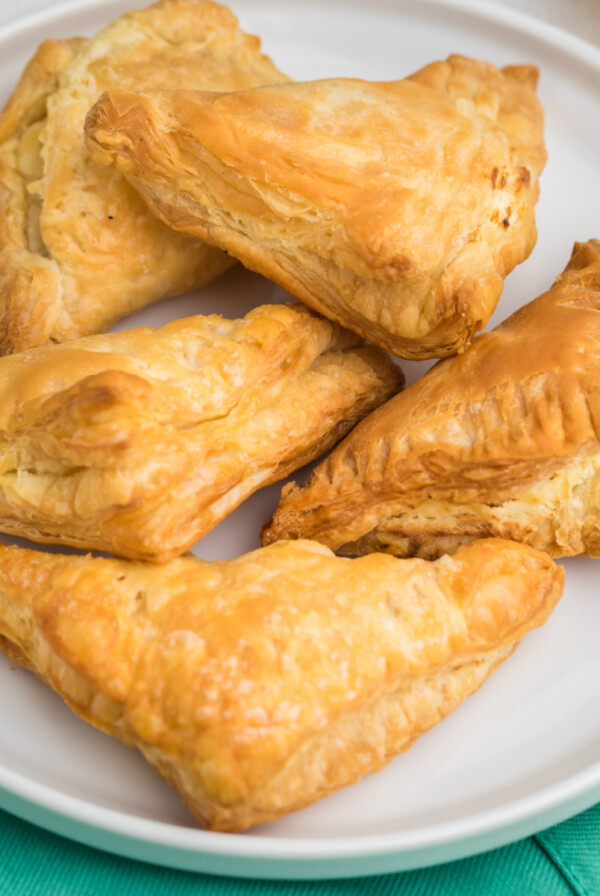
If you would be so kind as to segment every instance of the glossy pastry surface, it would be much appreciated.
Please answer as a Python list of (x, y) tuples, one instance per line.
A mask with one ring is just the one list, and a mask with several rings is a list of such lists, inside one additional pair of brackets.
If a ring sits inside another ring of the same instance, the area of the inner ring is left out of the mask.
[(0, 546), (0, 648), (48, 682), (81, 717), (138, 749), (177, 790), (201, 824), (215, 830), (240, 830), (302, 807), (382, 767), (477, 689), (529, 629), (543, 624), (561, 594), (564, 572), (544, 554), (500, 539), (476, 543), (434, 563), (375, 554), (355, 560), (339, 558), (315, 542), (281, 542), (231, 561), (206, 563), (188, 555), (163, 566), (124, 561), (55, 555)]
[(113, 89), (93, 108), (86, 121), (87, 145), (95, 160), (126, 175), (160, 218), (175, 229), (198, 236), (226, 250), (253, 269), (278, 282), (305, 303), (403, 358), (441, 357), (461, 350), (488, 320), (500, 295), (505, 275), (529, 254), (536, 240), (534, 214), (539, 175), (545, 160), (542, 110), (534, 92), (538, 71), (529, 65), (504, 68), (453, 55), (445, 62), (435, 62), (404, 80), (384, 83), (339, 79), (280, 85), (228, 94), (185, 91), (149, 93)]
[(229, 9), (203, 0), (161, 0), (156, 5), (121, 16), (90, 40), (45, 41), (32, 59), (0, 118), (0, 352), (5, 354), (52, 341), (62, 342), (106, 329), (119, 318), (154, 301), (204, 285), (233, 263), (225, 254), (189, 236), (178, 234), (158, 220), (123, 177), (92, 162), (84, 145), (83, 124), (87, 110), (106, 89), (117, 86), (133, 90), (184, 87), (235, 90), (286, 79), (260, 50), (259, 39), (243, 34)]
[(183, 552), (260, 486), (279, 480), (332, 446), (363, 416), (402, 387), (402, 373), (384, 353), (298, 304), (261, 306), (240, 320), (198, 316), (173, 322), (159, 330), (145, 328), (90, 337), (68, 344), (45, 346), (0, 359), (0, 530), (32, 539), (111, 551), (119, 555), (164, 561)]
[(516, 312), (492, 332), (481, 334), (463, 355), (442, 362), (363, 422), (317, 469), (304, 489), (288, 487), (271, 523), (264, 530), (265, 542), (284, 537), (312, 537), (343, 553), (357, 554), (372, 550), (385, 550), (400, 555), (437, 556), (473, 539), (492, 535), (522, 541), (558, 556), (587, 554), (600, 557), (600, 241), (576, 244), (569, 265), (550, 290)]

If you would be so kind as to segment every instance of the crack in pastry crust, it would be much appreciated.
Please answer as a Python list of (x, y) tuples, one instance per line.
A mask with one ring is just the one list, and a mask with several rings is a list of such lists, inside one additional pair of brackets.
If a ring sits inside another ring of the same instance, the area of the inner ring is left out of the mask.
[(109, 172), (92, 161), (84, 145), (82, 130), (86, 112), (103, 91), (114, 86), (141, 88), (202, 86), (207, 89), (239, 89), (287, 79), (260, 50), (259, 39), (243, 34), (229, 9), (203, 0), (161, 0), (156, 5), (121, 16), (93, 38), (44, 42), (26, 68), (19, 84), (0, 117), (0, 350), (5, 354), (53, 341), (62, 342), (107, 329), (116, 320), (159, 299), (205, 285), (234, 263), (226, 254), (189, 236), (176, 233), (153, 216), (133, 188), (117, 172)]
[(302, 807), (382, 767), (476, 690), (526, 633), (546, 620), (561, 594), (565, 573), (544, 554), (506, 541), (492, 540), (477, 543), (435, 563), (373, 554), (356, 560), (340, 559), (315, 542), (281, 542), (232, 561), (208, 563), (186, 556), (164, 566), (86, 557), (69, 557), (0, 546), (0, 646), (50, 684), (75, 712), (104, 731), (140, 749), (155, 769), (177, 789), (200, 823), (215, 830), (240, 830)]
[(502, 69), (454, 55), (446, 62), (436, 62), (402, 81), (380, 83), (343, 79), (271, 86), (227, 95), (192, 91), (165, 91), (145, 94), (113, 89), (94, 106), (86, 120), (87, 145), (95, 160), (126, 175), (163, 222), (227, 250), (246, 265), (281, 284), (303, 302), (401, 357), (437, 357), (461, 351), (492, 313), (508, 272), (528, 255), (536, 240), (534, 209), (538, 194), (538, 178), (545, 161), (541, 108), (534, 94), (537, 71), (528, 65)]
[(499, 536), (525, 542), (557, 556), (600, 553), (600, 241), (576, 244), (569, 264), (551, 290), (517, 311), (494, 331), (480, 335), (463, 355), (443, 362), (361, 424), (314, 473), (304, 489), (287, 486), (278, 509), (263, 533), (264, 543), (284, 537), (312, 537), (345, 554), (358, 554), (371, 550), (384, 550), (402, 556), (435, 557), (477, 537)]
[(402, 387), (402, 373), (383, 352), (300, 305), (270, 305), (257, 308), (241, 320), (231, 321), (214, 315), (174, 321), (158, 331), (147, 328), (90, 337), (65, 345), (46, 346), (0, 359), (0, 530), (34, 539), (110, 551), (120, 555), (164, 561), (186, 550), (259, 487), (283, 478), (332, 446), (362, 417)]

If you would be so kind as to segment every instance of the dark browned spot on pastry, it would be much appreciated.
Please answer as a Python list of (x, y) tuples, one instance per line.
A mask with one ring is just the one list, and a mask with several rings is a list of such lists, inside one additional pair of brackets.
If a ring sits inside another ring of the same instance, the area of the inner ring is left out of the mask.
[(505, 229), (509, 227), (510, 226), (510, 222), (509, 217), (507, 217), (502, 221), (502, 225), (503, 225)]
[(518, 192), (521, 187), (528, 187), (532, 178), (528, 169), (524, 167), (518, 167), (516, 171), (515, 191)]
[(498, 167), (494, 167), (491, 174), (491, 180), (492, 188), (494, 189), (496, 188), (499, 172), (499, 171)]

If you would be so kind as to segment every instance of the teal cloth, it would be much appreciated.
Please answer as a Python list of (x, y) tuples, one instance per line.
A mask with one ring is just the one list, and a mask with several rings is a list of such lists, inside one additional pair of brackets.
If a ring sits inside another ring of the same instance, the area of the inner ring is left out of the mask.
[(451, 896), (581, 896), (598, 896), (600, 892), (600, 804), (581, 815), (530, 838), (486, 854), (424, 870), (353, 880), (298, 882), (250, 881), (188, 873), (134, 862), (76, 844), (30, 825), (4, 812), (0, 812), (0, 896), (127, 896), (163, 894), (167, 896)]

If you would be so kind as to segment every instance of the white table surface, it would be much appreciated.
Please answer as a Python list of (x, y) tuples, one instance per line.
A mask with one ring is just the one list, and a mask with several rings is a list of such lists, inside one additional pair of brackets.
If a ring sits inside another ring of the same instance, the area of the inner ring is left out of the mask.
[[(493, 0), (498, 4), (512, 7), (540, 18), (600, 45), (600, 0)], [(29, 11), (53, 5), (57, 0), (0, 0), (0, 22), (23, 15)], [(492, 0), (480, 0), (483, 7)], [(363, 2), (363, 0), (348, 0), (348, 2)]]

